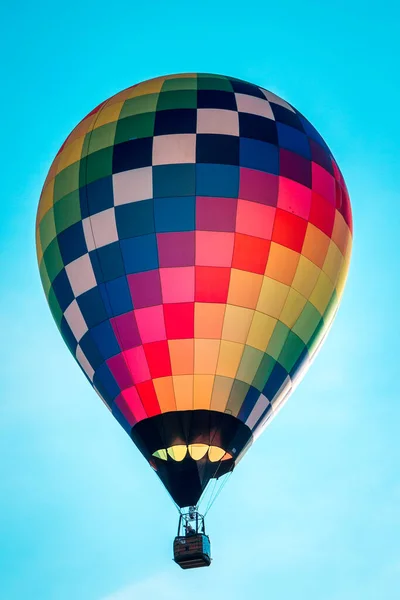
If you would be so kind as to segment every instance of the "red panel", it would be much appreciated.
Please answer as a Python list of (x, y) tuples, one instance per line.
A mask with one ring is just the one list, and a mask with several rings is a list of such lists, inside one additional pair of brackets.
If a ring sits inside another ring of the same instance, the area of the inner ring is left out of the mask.
[(260, 274), (264, 274), (269, 254), (270, 246), (270, 240), (266, 240), (256, 237), (240, 234), (235, 234), (235, 242), (232, 266), (234, 268)]
[(321, 230), (329, 237), (331, 237), (333, 229), (336, 209), (332, 204), (320, 195), (313, 193), (312, 198), (311, 209), (309, 219), (310, 222)]
[(307, 221), (299, 217), (281, 209), (277, 209), (276, 214), (272, 240), (297, 252), (301, 253), (307, 227)]
[(148, 417), (156, 415), (161, 413), (160, 407), (157, 398), (153, 382), (151, 381), (146, 381), (135, 385), (138, 392)]
[(194, 338), (194, 303), (180, 303), (178, 304), (172, 304), (164, 305), (164, 314), (167, 338), (170, 339), (189, 339)]
[(143, 345), (152, 378), (157, 378), (171, 375), (171, 368), (168, 343), (167, 341), (158, 341)]
[(195, 292), (195, 301), (201, 302), (226, 303), (228, 294), (230, 277), (230, 268), (220, 267), (196, 267)]

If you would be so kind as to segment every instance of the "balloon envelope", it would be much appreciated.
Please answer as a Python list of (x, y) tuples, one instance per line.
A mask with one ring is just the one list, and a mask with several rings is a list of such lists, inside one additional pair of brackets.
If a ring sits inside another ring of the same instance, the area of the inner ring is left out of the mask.
[(42, 192), (37, 215), (37, 252), (43, 286), (54, 318), (65, 341), (85, 375), (157, 473), (179, 507), (196, 504), (209, 480), (231, 470), (298, 382), (321, 343), (337, 310), (348, 268), (352, 236), (351, 209), (345, 182), (330, 150), (313, 126), (288, 103), (265, 89), (234, 78), (203, 74), (184, 74), (157, 78), (128, 88), (100, 105), (79, 123), (63, 144), (51, 167)]

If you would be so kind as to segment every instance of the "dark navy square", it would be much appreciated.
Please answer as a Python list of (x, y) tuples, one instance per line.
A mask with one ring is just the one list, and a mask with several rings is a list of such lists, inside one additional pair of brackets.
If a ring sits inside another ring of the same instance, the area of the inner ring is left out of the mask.
[(77, 302), (89, 329), (97, 325), (108, 318), (108, 316), (104, 302), (98, 287), (95, 287), (77, 297)]
[(334, 177), (334, 171), (331, 156), (325, 148), (311, 138), (308, 138), (311, 150), (311, 157), (312, 161), (323, 167), (325, 169)]
[(118, 396), (121, 391), (110, 370), (107, 364), (103, 363), (96, 371), (94, 377), (93, 383), (109, 406), (111, 406), (114, 399)]
[(154, 220), (154, 207), (153, 200), (143, 200), (145, 201), (134, 202), (115, 207), (115, 213), (118, 235), (119, 239), (125, 239), (141, 235), (152, 233), (155, 231)]
[(313, 126), (304, 116), (299, 113), (297, 113), (300, 121), (306, 134), (312, 139), (317, 142), (330, 154), (331, 154), (330, 150), (323, 138)]
[(254, 85), (240, 80), (230, 79), (234, 92), (237, 93), (249, 95), (255, 97), (261, 98), (265, 100), (265, 96), (258, 86)]
[(153, 198), (185, 196), (191, 196), (195, 195), (196, 179), (196, 175), (195, 164), (174, 164), (170, 165), (155, 166), (152, 170), (153, 182)]
[(248, 168), (258, 170), (277, 175), (279, 174), (279, 151), (278, 147), (272, 144), (257, 140), (244, 138), (240, 138), (240, 166)]
[(74, 299), (74, 294), (71, 287), (68, 277), (67, 277), (65, 269), (62, 269), (52, 283), (52, 287), (58, 302), (62, 311), (64, 312)]
[(272, 402), (276, 394), (279, 390), (286, 378), (288, 374), (284, 368), (277, 362), (274, 367), (262, 392), (265, 397)]
[(114, 243), (107, 245), (89, 253), (97, 282), (104, 282), (113, 280), (125, 274), (124, 265), (120, 248), (119, 242), (114, 242)]
[(236, 99), (234, 93), (226, 91), (218, 90), (198, 90), (197, 103), (198, 108), (225, 109), (237, 111)]
[(238, 136), (208, 134), (198, 134), (196, 141), (196, 163), (206, 163), (232, 165), (239, 165), (239, 140)]
[(302, 132), (290, 126), (278, 122), (277, 126), (279, 146), (301, 155), (308, 159), (311, 159), (311, 153), (308, 136)]
[(114, 417), (124, 430), (129, 434), (131, 433), (132, 427), (128, 422), (125, 416), (124, 416), (119, 408), (115, 402), (109, 407), (112, 408), (112, 413)]
[(260, 396), (260, 391), (254, 387), (250, 386), (240, 410), (237, 418), (244, 422), (246, 421), (254, 407)]
[(110, 208), (114, 205), (112, 177), (110, 176), (95, 181), (86, 186), (81, 187), (79, 191), (80, 197), (80, 206), (82, 218), (84, 218)]
[(116, 145), (114, 146), (113, 163), (113, 173), (117, 173), (143, 167), (152, 166), (153, 137), (148, 137), (146, 138), (142, 138), (130, 140)]
[(155, 122), (154, 135), (161, 135), (185, 133), (196, 133), (197, 121), (197, 109), (173, 109), (171, 110), (157, 111)]
[(177, 197), (154, 199), (154, 206), (156, 229), (158, 233), (165, 232), (190, 231), (195, 230), (195, 196), (191, 197)]
[(61, 255), (64, 265), (66, 265), (87, 253), (87, 248), (83, 230), (82, 222), (80, 221), (58, 234), (58, 242)]
[(63, 315), (61, 322), (60, 328), (61, 334), (65, 342), (71, 353), (75, 356), (75, 353), (77, 345), (77, 341), (66, 320)]
[(239, 167), (230, 165), (206, 164), (196, 164), (196, 195), (203, 196), (233, 198), (237, 198), (239, 193), (239, 177), (240, 171)]
[(264, 141), (278, 145), (278, 138), (275, 121), (261, 116), (245, 113), (239, 113), (239, 128), (240, 136), (242, 137)]
[(307, 187), (312, 188), (312, 165), (311, 161), (297, 154), (281, 148), (280, 153), (280, 175), (293, 180)]
[(102, 297), (107, 299), (106, 307), (110, 318), (130, 311), (133, 309), (133, 305), (127, 279), (123, 276), (99, 286)]
[(100, 353), (105, 360), (119, 353), (120, 351), (120, 347), (117, 340), (111, 325), (108, 320), (102, 323), (91, 329), (91, 335)]
[(297, 114), (280, 105), (275, 104), (271, 102), (270, 104), (275, 118), (276, 122), (283, 123), (301, 131), (304, 131), (302, 124)]
[(101, 354), (97, 345), (94, 341), (89, 330), (85, 334), (80, 340), (79, 344), (82, 350), (89, 362), (93, 369), (95, 370), (104, 362), (104, 358)]
[(159, 265), (158, 262), (158, 257), (157, 240), (155, 234), (152, 234), (121, 240), (120, 244), (126, 272), (127, 274), (136, 273), (157, 269)]

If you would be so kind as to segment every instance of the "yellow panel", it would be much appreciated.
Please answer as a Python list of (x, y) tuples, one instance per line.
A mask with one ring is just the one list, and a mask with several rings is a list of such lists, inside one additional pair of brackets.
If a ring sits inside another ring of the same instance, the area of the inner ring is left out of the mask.
[(177, 445), (167, 448), (167, 451), (170, 457), (174, 460), (178, 462), (182, 462), (185, 457), (187, 453), (187, 449), (188, 449), (186, 445)]
[(38, 214), (37, 218), (39, 223), (43, 217), (53, 205), (54, 185), (54, 178), (46, 184), (42, 192), (38, 209)]
[(315, 287), (309, 299), (312, 304), (316, 307), (322, 316), (326, 308), (332, 295), (334, 288), (334, 286), (330, 280), (325, 273), (321, 272), (319, 278)]
[(93, 113), (95, 114), (90, 115), (79, 123), (71, 133), (66, 140), (65, 145), (69, 144), (76, 139), (86, 135), (92, 129), (98, 113)]
[(222, 339), (244, 344), (246, 340), (253, 316), (255, 310), (235, 306), (227, 305), (226, 308), (224, 323), (222, 335)]
[(175, 397), (176, 405), (177, 410), (193, 410), (193, 375), (180, 375), (178, 376), (173, 376), (173, 381), (175, 393)]
[(207, 452), (209, 448), (209, 446), (205, 444), (192, 444), (188, 446), (188, 449), (191, 457), (195, 460), (199, 460), (203, 458)]
[(152, 456), (159, 458), (166, 461), (168, 457), (167, 454), (167, 450), (165, 449), (160, 449), (152, 454)]
[(122, 107), (124, 103), (121, 101), (113, 104), (109, 106), (107, 105), (100, 110), (98, 114), (98, 118), (96, 120), (94, 124), (94, 128), (97, 128), (101, 126), (118, 120)]
[(300, 254), (282, 245), (272, 242), (270, 248), (269, 256), (265, 272), (265, 275), (287, 285), (291, 285), (296, 271), (300, 256)]
[(223, 340), (221, 343), (219, 358), (217, 368), (217, 374), (227, 377), (235, 378), (244, 348), (243, 344)]
[(211, 409), (220, 412), (224, 412), (226, 407), (233, 384), (234, 380), (232, 378), (217, 376), (215, 378), (212, 396)]
[(129, 94), (128, 98), (132, 98), (149, 94), (155, 93), (159, 93), (166, 78), (167, 77), (157, 77), (159, 78), (152, 79), (144, 82), (132, 88)]
[(189, 375), (193, 374), (194, 364), (194, 339), (185, 339), (183, 340), (170, 340), (168, 341), (171, 363), (172, 375)]
[(329, 237), (316, 227), (310, 223), (308, 223), (306, 234), (301, 253), (319, 267), (322, 268), (329, 245), (330, 241)]
[(163, 78), (164, 80), (177, 79), (184, 78), (182, 79), (191, 78), (195, 78), (197, 77), (197, 73), (179, 73), (175, 74), (171, 74), (164, 77)]
[(174, 390), (172, 377), (164, 377), (160, 378), (157, 378), (153, 380), (154, 385), (157, 397), (160, 407), (162, 413), (173, 411), (176, 411), (176, 407)]
[(208, 453), (209, 460), (212, 462), (220, 462), (225, 454), (225, 450), (216, 446), (210, 446)]
[(347, 277), (350, 264), (351, 253), (352, 243), (352, 238), (350, 237), (347, 247), (344, 261), (341, 272), (340, 272), (338, 280), (336, 287), (336, 291), (339, 299), (340, 299), (343, 293)]
[(194, 375), (194, 409), (204, 409), (209, 410), (211, 402), (214, 380), (214, 375)]
[(278, 318), (282, 310), (289, 292), (289, 286), (268, 277), (264, 277), (264, 279), (259, 299), (257, 306), (257, 310), (273, 317)]
[(226, 304), (208, 303), (195, 303), (195, 338), (205, 338), (220, 339), (222, 334), (222, 330)]
[(282, 321), (287, 327), (292, 328), (300, 315), (304, 307), (307, 302), (306, 298), (298, 292), (292, 288), (289, 292), (285, 305), (280, 316), (280, 321)]
[(309, 298), (316, 284), (321, 271), (314, 263), (302, 255), (300, 258), (298, 267), (292, 285), (292, 287), (307, 299)]
[(268, 315), (263, 314), (256, 311), (252, 323), (247, 340), (246, 344), (265, 352), (277, 322), (277, 319)]
[(36, 248), (37, 254), (37, 258), (39, 265), (43, 257), (43, 252), (40, 240), (40, 233), (38, 225), (35, 230)]
[(335, 243), (331, 240), (329, 247), (327, 255), (323, 266), (323, 270), (327, 275), (334, 285), (336, 285), (342, 265), (344, 261), (344, 257)]
[(85, 137), (85, 135), (76, 139), (65, 148), (62, 152), (59, 160), (57, 169), (57, 173), (59, 173), (65, 168), (81, 159), (82, 149)]
[(263, 280), (263, 276), (258, 274), (235, 269), (231, 269), (231, 273), (228, 297), (228, 303), (239, 306), (255, 309), (257, 304)]
[(336, 244), (339, 248), (342, 254), (344, 255), (346, 251), (349, 239), (351, 236), (350, 230), (345, 220), (341, 214), (336, 210), (333, 232), (332, 233), (332, 239)]
[(194, 344), (194, 372), (197, 374), (214, 374), (216, 371), (217, 364), (220, 345), (220, 341), (212, 339), (195, 339)]

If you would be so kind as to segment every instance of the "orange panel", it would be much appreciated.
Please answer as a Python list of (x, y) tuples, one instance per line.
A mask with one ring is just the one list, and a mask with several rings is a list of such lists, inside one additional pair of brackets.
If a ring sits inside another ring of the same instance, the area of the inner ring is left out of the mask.
[(220, 339), (222, 334), (222, 330), (226, 304), (202, 303), (195, 303), (195, 338), (209, 338)]
[(214, 375), (194, 375), (194, 409), (204, 409), (209, 410), (211, 402), (214, 380)]
[(220, 341), (215, 339), (195, 339), (194, 354), (194, 370), (195, 374), (214, 374), (216, 371), (217, 364), (220, 345)]
[(159, 404), (162, 413), (176, 410), (175, 396), (172, 377), (163, 377), (159, 378), (153, 379), (154, 386)]
[(177, 340), (169, 340), (168, 342), (171, 362), (172, 375), (188, 375), (193, 373), (194, 359), (194, 339), (179, 339)]
[(255, 309), (257, 304), (263, 280), (263, 276), (258, 274), (234, 269), (232, 268), (231, 273), (228, 297), (228, 303), (239, 306)]
[(330, 238), (315, 226), (309, 223), (307, 229), (305, 238), (301, 253), (314, 263), (316, 265), (322, 268), (328, 249), (330, 241)]
[(280, 244), (273, 242), (271, 244), (267, 266), (265, 271), (265, 275), (287, 285), (291, 285), (296, 271), (300, 256), (300, 254)]

